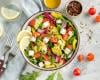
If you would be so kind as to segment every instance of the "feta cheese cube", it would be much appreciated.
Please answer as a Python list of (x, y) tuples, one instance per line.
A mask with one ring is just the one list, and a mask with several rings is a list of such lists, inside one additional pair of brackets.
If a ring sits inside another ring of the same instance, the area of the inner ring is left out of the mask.
[(61, 34), (65, 34), (66, 33), (66, 29), (62, 28), (60, 31)]
[(68, 54), (72, 51), (68, 48), (65, 48), (64, 52), (67, 54)]
[(33, 50), (29, 50), (29, 56), (33, 56), (34, 55), (34, 51)]
[(40, 62), (39, 65), (39, 67), (44, 67), (44, 63), (42, 62)]
[(62, 22), (60, 19), (56, 21), (56, 23), (61, 24)]
[(46, 64), (44, 65), (48, 65), (52, 64), (48, 61), (43, 62)]
[(33, 36), (31, 39), (31, 41), (35, 42), (36, 40), (37, 39)]
[(48, 43), (49, 39), (50, 38), (45, 37), (43, 40), (44, 43)]
[(45, 21), (47, 22), (44, 22), (42, 28), (46, 28), (46, 27), (50, 26), (50, 25), (49, 21)]
[(63, 42), (60, 40), (58, 40), (58, 42), (61, 46)]

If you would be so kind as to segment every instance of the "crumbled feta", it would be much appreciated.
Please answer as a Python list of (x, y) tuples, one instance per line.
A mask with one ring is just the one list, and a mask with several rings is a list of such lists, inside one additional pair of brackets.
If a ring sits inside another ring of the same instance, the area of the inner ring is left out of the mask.
[(72, 51), (68, 48), (65, 48), (64, 52), (67, 54), (68, 54)]
[(61, 34), (65, 34), (66, 33), (66, 29), (62, 28), (60, 31)]
[(49, 39), (50, 38), (45, 37), (43, 40), (44, 43), (48, 43)]
[(44, 63), (42, 62), (40, 62), (39, 65), (39, 67), (44, 67)]
[(68, 33), (69, 36), (72, 36), (73, 34), (72, 30), (71, 32), (70, 30)]
[(35, 42), (36, 40), (37, 39), (33, 36), (31, 39), (31, 41)]
[(50, 25), (49, 21), (45, 21), (47, 22), (44, 22), (42, 28), (46, 28), (46, 27), (50, 26)]
[(62, 22), (60, 19), (56, 21), (56, 23), (61, 24)]
[(60, 40), (58, 40), (58, 42), (61, 46), (63, 42)]
[(48, 61), (43, 62), (46, 64), (44, 65), (48, 65), (52, 64)]
[(29, 50), (29, 56), (33, 56), (34, 55), (34, 51), (33, 50)]

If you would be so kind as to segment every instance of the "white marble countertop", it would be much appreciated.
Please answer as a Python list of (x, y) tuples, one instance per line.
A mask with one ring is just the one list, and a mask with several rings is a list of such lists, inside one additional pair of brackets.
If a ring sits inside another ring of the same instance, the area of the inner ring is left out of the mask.
[[(93, 62), (89, 62), (77, 63), (77, 62), (76, 58), (68, 65), (65, 67), (61, 69), (60, 70), (63, 75), (64, 80), (100, 80), (99, 78), (100, 76), (100, 23), (96, 23), (95, 24), (94, 19), (96, 15), (92, 16), (88, 16), (87, 13), (88, 9), (93, 6), (97, 9), (97, 10), (96, 14), (100, 13), (100, 0), (78, 0), (82, 2), (83, 6), (83, 11), (81, 15), (77, 17), (73, 18), (73, 22), (77, 25), (80, 35), (80, 45), (78, 53), (79, 54), (81, 53), (86, 56), (87, 53), (89, 52), (93, 52), (95, 55), (95, 60)], [(27, 18), (24, 13), (23, 13), (20, 19), (20, 20), (24, 20), (20, 22), (20, 21), (13, 22), (9, 23), (5, 23), (7, 24), (11, 24), (9, 25), (13, 24), (13, 26), (15, 25), (22, 26), (23, 24)], [(76, 67), (80, 67), (82, 69), (82, 73), (81, 76), (77, 77), (74, 77), (72, 74), (72, 69)], [(69, 0), (61, 0), (61, 5), (55, 10), (57, 10), (63, 13), (64, 12), (65, 14), (65, 3)], [(45, 80), (45, 78), (52, 72), (48, 71), (43, 71), (41, 76), (37, 79), (40, 80)], [(31, 67), (31, 66), (27, 64), (27, 65), (23, 73), (27, 72), (27, 71), (29, 72), (35, 69)], [(7, 77), (7, 75), (5, 76), (3, 76), (2, 80), (14, 80), (19, 76), (16, 76), (16, 78), (14, 78), (10, 75), (8, 75), (8, 76), (13, 78), (9, 79), (11, 78), (5, 78), (3, 77)], [(15, 74), (16, 72), (16, 70), (15, 69), (11, 69), (12, 71), (12, 76), (14, 72)], [(9, 68), (8, 73), (6, 73), (4, 74), (9, 74), (9, 72), (11, 72)], [(7, 29), (11, 28), (10, 27), (9, 28), (6, 24)], [(89, 36), (91, 36), (91, 39), (89, 39)], [(1, 2), (4, 0), (0, 0)], [(19, 66), (21, 65), (17, 64), (15, 65), (19, 65)], [(19, 2), (17, 0), (15, 1)], [(17, 24), (21, 23), (20, 24), (20, 25)], [(92, 31), (92, 33), (89, 32)], [(12, 64), (14, 64), (13, 61)], [(17, 58), (19, 59), (18, 56)], [(4, 1), (6, 2), (6, 0)], [(15, 62), (17, 62), (16, 60)], [(7, 1), (9, 2), (8, 0)], [(18, 66), (17, 67), (18, 69)]]

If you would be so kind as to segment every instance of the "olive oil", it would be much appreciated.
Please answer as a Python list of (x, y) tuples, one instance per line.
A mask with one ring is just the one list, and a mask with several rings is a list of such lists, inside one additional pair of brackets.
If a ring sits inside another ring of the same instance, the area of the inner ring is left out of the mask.
[(60, 5), (61, 1), (62, 0), (44, 0), (44, 3), (46, 7), (52, 9), (56, 8)]

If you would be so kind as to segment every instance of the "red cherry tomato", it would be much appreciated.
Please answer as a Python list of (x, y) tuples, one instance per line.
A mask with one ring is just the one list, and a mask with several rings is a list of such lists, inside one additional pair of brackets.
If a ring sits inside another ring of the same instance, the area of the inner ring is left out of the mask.
[(76, 76), (80, 76), (81, 72), (82, 71), (78, 68), (75, 68), (73, 71), (73, 75)]
[(33, 18), (29, 23), (28, 25), (32, 27), (35, 25), (35, 20)]
[(69, 39), (68, 38), (68, 33), (67, 33), (63, 35), (62, 34), (62, 38), (65, 40)]
[(93, 61), (94, 59), (94, 54), (92, 53), (88, 53), (87, 58), (88, 61)]
[(59, 64), (61, 65), (66, 63), (65, 59), (60, 59)]
[(80, 56), (79, 54), (77, 58), (79, 62), (82, 62), (84, 59), (84, 55), (80, 54)]
[(34, 54), (35, 59), (36, 58), (40, 58), (41, 54), (42, 53), (38, 52)]
[(49, 21), (49, 19), (48, 18), (44, 18), (43, 21), (43, 23), (47, 21)]
[(90, 8), (88, 12), (90, 15), (94, 15), (96, 13), (96, 9), (94, 8)]
[(73, 49), (72, 45), (68, 44), (67, 47), (68, 48), (71, 50)]
[(51, 37), (50, 42), (51, 40), (51, 42), (56, 44), (58, 41), (56, 37)]
[(95, 19), (96, 22), (100, 22), (100, 15), (97, 15)]
[(39, 32), (35, 32), (34, 31), (33, 36), (36, 37), (40, 36), (40, 33)]
[(43, 55), (43, 57), (47, 62), (49, 60), (49, 56), (47, 55)]

